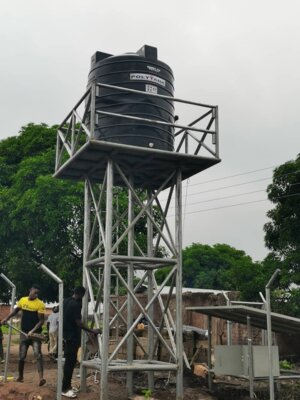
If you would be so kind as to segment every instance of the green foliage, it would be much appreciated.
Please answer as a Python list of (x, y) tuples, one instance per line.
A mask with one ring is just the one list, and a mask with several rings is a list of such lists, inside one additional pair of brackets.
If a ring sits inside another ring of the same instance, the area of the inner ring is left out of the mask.
[(268, 198), (275, 205), (267, 214), (270, 220), (264, 227), (265, 233), (265, 241), (267, 246), (271, 251), (265, 261), (271, 270), (275, 270), (278, 266), (281, 270), (279, 283), (277, 293), (278, 297), (274, 303), (276, 310), (295, 316), (300, 316), (300, 291), (298, 287), (300, 284), (300, 186), (300, 154), (296, 159), (288, 162), (275, 169), (273, 176), (273, 182), (268, 188)]
[[(74, 286), (81, 283), (82, 277), (83, 217), (84, 199), (82, 182), (76, 183), (65, 180), (54, 179), (52, 175), (54, 170), (56, 135), (56, 126), (50, 127), (45, 124), (36, 125), (31, 123), (20, 129), (19, 136), (8, 138), (0, 142), (0, 272), (4, 272), (17, 286), (18, 296), (26, 294), (33, 283), (39, 283), (42, 289), (41, 296), (46, 300), (57, 300), (57, 285), (36, 267), (43, 263), (64, 280), (65, 292), (69, 293)], [(147, 217), (142, 217), (135, 226), (135, 239), (141, 249), (145, 252), (147, 248)], [(128, 196), (126, 189), (118, 189), (114, 195), (115, 210), (127, 220)], [(7, 301), (9, 297), (9, 287), (0, 279), (1, 301)], [(125, 231), (124, 223), (120, 217), (120, 221), (114, 221), (118, 226), (118, 238)], [(126, 238), (118, 248), (119, 254), (126, 254), (127, 250)], [(159, 224), (159, 216), (156, 206), (153, 210), (154, 217)], [(135, 203), (135, 215), (139, 213), (140, 207)], [(146, 200), (146, 193), (141, 193), (141, 200), (144, 194)], [(120, 291), (127, 290), (121, 286)], [(164, 250), (159, 249), (159, 255)]]
[[(183, 265), (183, 284), (185, 287), (209, 289), (241, 291), (241, 299), (250, 300), (258, 299), (259, 292), (264, 286), (264, 277), (262, 264), (257, 262), (253, 262), (250, 256), (246, 255), (244, 251), (238, 250), (226, 244), (216, 244), (212, 246), (195, 243), (185, 248), (182, 253)], [(156, 272), (156, 278), (160, 283), (164, 280), (171, 268), (172, 267), (166, 267)]]
[(287, 360), (281, 360), (279, 363), (280, 369), (291, 370), (295, 368), (295, 365)]
[[(17, 286), (18, 295), (26, 294), (32, 283), (39, 283), (42, 288), (42, 298), (49, 300), (57, 299), (57, 289), (53, 282), (37, 269), (38, 264), (43, 263), (65, 280), (66, 292), (81, 281), (82, 249), (83, 193), (83, 184), (54, 179), (52, 176), (54, 169), (56, 134), (56, 127), (49, 127), (44, 124), (39, 125), (29, 124), (21, 129), (19, 136), (6, 139), (0, 142), (0, 165), (4, 167), (0, 171), (0, 268)], [(2, 283), (1, 300), (8, 300), (7, 286)]]
[(143, 395), (146, 400), (151, 398), (152, 394), (152, 393), (151, 389), (150, 389), (146, 388), (148, 389), (143, 389), (142, 392)]

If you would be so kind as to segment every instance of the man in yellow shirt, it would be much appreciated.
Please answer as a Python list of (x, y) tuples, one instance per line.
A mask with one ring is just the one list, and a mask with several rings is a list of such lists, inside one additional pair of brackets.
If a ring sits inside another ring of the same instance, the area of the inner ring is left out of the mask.
[(43, 361), (41, 349), (41, 341), (29, 336), (34, 333), (41, 333), (44, 321), (45, 305), (38, 297), (40, 289), (38, 285), (33, 285), (29, 291), (29, 295), (20, 299), (12, 312), (5, 318), (1, 322), (1, 324), (5, 324), (9, 319), (17, 314), (22, 309), (21, 326), (22, 333), (20, 335), (19, 358), (19, 375), (17, 379), (18, 382), (24, 382), (24, 366), (29, 346), (32, 346), (35, 358), (37, 362), (37, 366), (39, 377), (39, 386), (43, 386), (47, 381), (43, 378)]

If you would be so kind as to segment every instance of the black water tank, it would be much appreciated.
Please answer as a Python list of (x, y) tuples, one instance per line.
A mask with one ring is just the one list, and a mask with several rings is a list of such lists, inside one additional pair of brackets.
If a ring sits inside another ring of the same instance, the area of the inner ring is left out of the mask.
[[(174, 79), (172, 71), (170, 67), (157, 59), (157, 48), (145, 45), (138, 52), (115, 56), (97, 51), (92, 57), (88, 83), (88, 88), (94, 82), (102, 83), (152, 93), (160, 94), (173, 97), (174, 89), (173, 83)], [(120, 117), (98, 115), (95, 128), (95, 137), (100, 140), (136, 146), (149, 147), (164, 150), (173, 151), (174, 145), (174, 128), (140, 121), (136, 121)], [(145, 95), (100, 87), (97, 94), (96, 105), (97, 110), (162, 121), (174, 124), (174, 106), (172, 101)]]

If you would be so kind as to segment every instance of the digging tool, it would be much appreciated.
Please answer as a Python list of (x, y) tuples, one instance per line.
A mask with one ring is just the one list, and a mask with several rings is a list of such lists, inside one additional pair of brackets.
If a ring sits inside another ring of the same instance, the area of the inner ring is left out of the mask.
[(37, 333), (33, 333), (29, 335), (30, 334), (26, 333), (18, 328), (7, 322), (6, 325), (7, 325), (13, 329), (17, 331), (25, 336), (30, 339), (33, 339), (42, 341), (46, 342), (47, 341), (47, 337), (46, 339), (45, 335)]

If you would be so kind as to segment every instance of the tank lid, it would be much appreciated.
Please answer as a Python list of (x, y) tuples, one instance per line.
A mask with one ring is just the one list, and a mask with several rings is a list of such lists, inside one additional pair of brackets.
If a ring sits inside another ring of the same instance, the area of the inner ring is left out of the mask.
[(92, 65), (99, 61), (103, 60), (104, 59), (112, 56), (112, 54), (105, 53), (103, 52), (97, 51), (91, 58), (91, 63)]
[[(147, 58), (148, 59), (157, 61), (157, 49), (158, 48), (147, 45), (145, 45), (139, 49), (136, 53), (128, 53), (124, 54), (124, 56), (128, 54), (134, 55)], [(114, 55), (98, 51), (91, 57), (91, 65), (92, 67), (97, 63), (109, 57), (111, 57)]]
[(142, 56), (149, 59), (156, 60), (157, 60), (157, 49), (158, 48), (147, 45), (145, 45), (135, 53), (138, 54), (136, 55)]

